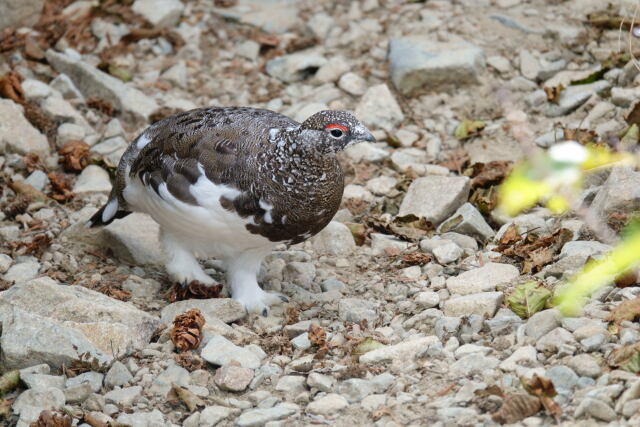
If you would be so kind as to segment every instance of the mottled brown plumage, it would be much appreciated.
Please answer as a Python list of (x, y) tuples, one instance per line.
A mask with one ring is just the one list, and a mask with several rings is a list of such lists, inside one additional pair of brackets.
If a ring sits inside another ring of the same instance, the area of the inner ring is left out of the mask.
[[(194, 110), (166, 118), (154, 124), (133, 141), (121, 159), (110, 200), (91, 220), (92, 225), (104, 224), (133, 210), (141, 210), (150, 214), (175, 241), (183, 238), (179, 223), (191, 224), (183, 217), (193, 212), (206, 228), (209, 223), (201, 208), (205, 206), (212, 215), (212, 246), (224, 243), (215, 242), (216, 226), (222, 232), (225, 221), (242, 224), (246, 233), (263, 237), (265, 247), (276, 242), (298, 243), (317, 233), (327, 225), (339, 207), (344, 185), (343, 174), (335, 154), (354, 141), (373, 138), (368, 130), (349, 113), (338, 111), (324, 111), (311, 117), (301, 124), (273, 111), (242, 107), (234, 108), (207, 108)], [(238, 254), (244, 246), (252, 249), (262, 245), (262, 241), (248, 238), (247, 243), (238, 243)], [(224, 241), (225, 254), (235, 251), (233, 242)], [(237, 221), (226, 215), (222, 211), (233, 213)]]

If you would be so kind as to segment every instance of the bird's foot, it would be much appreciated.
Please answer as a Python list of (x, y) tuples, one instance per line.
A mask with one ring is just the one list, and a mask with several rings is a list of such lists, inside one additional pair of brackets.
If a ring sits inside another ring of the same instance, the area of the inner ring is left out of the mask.
[(251, 293), (245, 293), (241, 295), (233, 296), (233, 299), (241, 303), (249, 313), (257, 313), (267, 317), (269, 314), (269, 306), (289, 302), (288, 298), (283, 295), (276, 293), (268, 293), (259, 288)]

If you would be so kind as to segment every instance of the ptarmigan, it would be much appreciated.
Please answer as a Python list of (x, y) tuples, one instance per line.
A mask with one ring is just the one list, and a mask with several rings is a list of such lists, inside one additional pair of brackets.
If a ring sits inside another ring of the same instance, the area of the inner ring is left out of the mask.
[(249, 311), (265, 314), (270, 305), (287, 300), (279, 295), (265, 292), (258, 286), (257, 277), (262, 260), (279, 243), (297, 244), (319, 232), (329, 223), (339, 207), (344, 187), (343, 174), (335, 154), (356, 141), (375, 141), (370, 131), (347, 111), (321, 111), (300, 123), (272, 111), (243, 107), (197, 109), (168, 117), (150, 126), (132, 142), (120, 160), (114, 185), (108, 201), (89, 221), (90, 226), (105, 225), (134, 211), (147, 213), (160, 225), (162, 242), (166, 255), (166, 270), (172, 278), (182, 284), (198, 281), (208, 286), (216, 282), (202, 270), (197, 258), (216, 257), (224, 262), (231, 295)]

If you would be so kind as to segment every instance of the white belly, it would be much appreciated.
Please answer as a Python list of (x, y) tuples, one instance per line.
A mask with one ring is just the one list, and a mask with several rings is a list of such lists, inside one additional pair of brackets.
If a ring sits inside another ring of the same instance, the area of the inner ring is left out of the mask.
[(160, 226), (163, 231), (171, 234), (182, 242), (198, 256), (225, 259), (236, 256), (248, 250), (263, 248), (267, 251), (277, 244), (260, 235), (250, 233), (245, 226), (253, 222), (253, 217), (242, 218), (237, 214), (222, 207), (219, 200), (223, 196), (232, 199), (239, 195), (239, 191), (228, 186), (215, 184), (202, 176), (191, 188), (191, 192), (198, 202), (198, 206), (185, 203), (172, 196), (163, 183), (159, 188), (160, 196), (151, 188), (144, 185), (137, 177), (133, 179), (126, 178), (126, 185), (122, 195), (132, 210), (148, 213)]

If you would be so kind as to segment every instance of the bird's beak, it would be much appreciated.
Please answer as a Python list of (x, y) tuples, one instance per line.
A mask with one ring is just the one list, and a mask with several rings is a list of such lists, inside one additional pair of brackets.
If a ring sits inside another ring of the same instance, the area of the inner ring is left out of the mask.
[(358, 141), (376, 142), (376, 140), (372, 133), (364, 126), (362, 125), (358, 125), (355, 129), (354, 135), (354, 139)]

